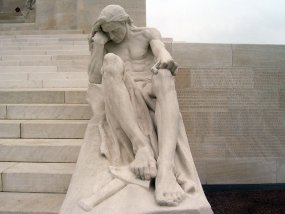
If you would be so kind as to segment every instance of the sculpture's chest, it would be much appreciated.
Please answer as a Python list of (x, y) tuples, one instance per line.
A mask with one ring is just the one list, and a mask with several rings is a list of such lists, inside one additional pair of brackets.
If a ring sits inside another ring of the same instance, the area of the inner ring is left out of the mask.
[(124, 42), (120, 44), (113, 45), (109, 45), (107, 49), (107, 50), (109, 53), (113, 53), (121, 57), (124, 61), (127, 60), (141, 60), (145, 58), (146, 58), (147, 55), (149, 50), (149, 45), (147, 42), (129, 41), (128, 42)]

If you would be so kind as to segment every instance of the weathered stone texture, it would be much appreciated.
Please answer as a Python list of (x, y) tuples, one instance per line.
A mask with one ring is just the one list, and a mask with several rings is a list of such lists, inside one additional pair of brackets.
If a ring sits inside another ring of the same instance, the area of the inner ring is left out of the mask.
[(200, 162), (199, 173), (203, 182), (210, 184), (278, 183), (284, 183), (285, 129), (285, 63), (284, 59), (285, 51), (285, 46), (255, 45), (220, 45), (173, 43), (173, 53), (181, 67), (177, 73), (176, 80), (176, 87), (182, 114), (194, 159)]

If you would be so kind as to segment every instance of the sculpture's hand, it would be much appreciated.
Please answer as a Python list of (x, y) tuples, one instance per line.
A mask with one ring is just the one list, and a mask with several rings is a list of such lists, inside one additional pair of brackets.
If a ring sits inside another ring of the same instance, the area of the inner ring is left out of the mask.
[(108, 36), (104, 33), (100, 31), (98, 32), (96, 32), (95, 36), (93, 38), (95, 43), (104, 45), (110, 40)]
[(174, 77), (176, 73), (176, 71), (178, 67), (177, 63), (170, 57), (163, 57), (165, 58), (161, 58), (151, 69), (151, 71), (155, 74), (157, 74), (158, 70), (161, 69), (167, 69), (171, 72)]
[(109, 38), (106, 34), (100, 31), (98, 33), (97, 31), (95, 35), (94, 36), (94, 37), (89, 36), (88, 41), (89, 45), (89, 49), (92, 53), (93, 50), (94, 42), (97, 44), (105, 45), (110, 39)]

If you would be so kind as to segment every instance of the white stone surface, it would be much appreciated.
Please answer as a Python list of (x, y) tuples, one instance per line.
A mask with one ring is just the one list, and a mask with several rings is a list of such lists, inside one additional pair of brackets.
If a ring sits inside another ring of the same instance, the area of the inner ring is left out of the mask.
[[(88, 78), (87, 72), (60, 72), (62, 73), (56, 72), (58, 73), (30, 73), (29, 76), (29, 80), (83, 80)], [(1, 73), (0, 75), (1, 77)]]
[[(85, 119), (90, 119), (92, 114), (89, 106), (85, 104), (20, 104), (12, 105), (8, 104), (7, 107), (7, 119), (25, 119), (23, 120), (32, 119), (43, 119), (41, 120), (47, 119), (62, 120), (60, 119), (69, 120), (69, 119), (73, 120), (80, 119), (78, 120)], [(0, 109), (1, 111), (1, 107), (0, 105)]]
[(60, 193), (65, 193), (68, 187), (75, 165), (74, 163), (19, 163), (3, 171), (2, 175), (3, 191), (8, 192), (37, 192)]
[(28, 214), (32, 214), (30, 213), (37, 214), (58, 214), (61, 205), (64, 199), (65, 195), (66, 194), (36, 193), (15, 193), (1, 192), (0, 195), (0, 214), (8, 214), (6, 213), (13, 214), (24, 214), (22, 213)]
[(82, 139), (0, 139), (0, 161), (3, 162), (51, 162), (58, 162), (75, 163), (77, 159), (81, 145), (82, 145)]
[(11, 80), (16, 81), (14, 80), (18, 81), (17, 80), (25, 81), (23, 80), (28, 80), (28, 74), (26, 73), (0, 73), (0, 82), (2, 81)]
[(86, 88), (88, 85), (88, 80), (86, 79), (80, 80), (81, 79), (77, 80), (43, 80), (43, 88)]
[(36, 56), (32, 55), (2, 55), (1, 57), (2, 61), (19, 61), (23, 60), (28, 61), (34, 61), (39, 60), (48, 61), (52, 60), (52, 56), (46, 55), (34, 55)]
[(76, 104), (82, 103), (81, 104), (87, 103), (86, 98), (86, 89), (83, 90), (70, 91), (66, 91), (65, 94), (65, 103)]
[(82, 120), (38, 120), (36, 121), (23, 121), (21, 124), (21, 138), (66, 138), (70, 139), (74, 138), (79, 139), (84, 137), (84, 135), (87, 124), (88, 121)]
[(42, 88), (43, 86), (43, 84), (41, 80), (35, 81), (37, 80), (27, 80), (29, 81), (23, 80), (25, 81), (17, 80), (0, 80), (0, 89), (3, 88), (14, 88), (12, 89), (19, 88)]
[[(46, 89), (42, 90), (36, 90), (28, 89), (24, 90), (18, 89), (19, 90), (11, 89), (3, 89), (1, 90), (0, 91), (0, 103), (3, 104), (24, 104), (22, 103), (31, 104), (37, 103), (44, 104), (63, 104), (65, 101), (65, 91), (63, 90)], [(72, 97), (72, 95), (69, 96)]]
[(0, 138), (20, 138), (20, 121), (10, 120), (0, 120)]
[(0, 119), (5, 119), (6, 117), (6, 105), (0, 105)]
[(38, 73), (45, 72), (57, 72), (57, 66), (50, 66), (46, 65), (48, 66), (0, 66), (0, 74), (6, 72), (4, 73), (19, 72), (27, 73), (34, 72)]
[[(0, 162), (0, 192), (1, 192), (3, 191), (2, 186), (3, 188), (2, 179), (2, 172), (7, 169), (15, 165), (17, 163), (9, 162)], [(1, 201), (0, 199), (0, 203), (1, 205)], [(1, 210), (0, 212), (1, 214)]]

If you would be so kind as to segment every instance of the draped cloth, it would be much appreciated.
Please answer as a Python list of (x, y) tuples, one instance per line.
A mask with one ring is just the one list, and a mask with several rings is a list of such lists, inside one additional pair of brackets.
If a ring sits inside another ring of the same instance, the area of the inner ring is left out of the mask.
[[(60, 214), (79, 214), (87, 213), (78, 206), (78, 201), (95, 193), (97, 189), (107, 184), (113, 178), (109, 172), (109, 166), (121, 166), (129, 164), (134, 158), (134, 155), (131, 142), (121, 128), (117, 126), (117, 122), (114, 116), (116, 112), (105, 97), (103, 85), (89, 84), (87, 95), (87, 99), (92, 109), (93, 116), (88, 125), (84, 140), (77, 163), (66, 198), (61, 209)], [(193, 160), (190, 150), (184, 126), (181, 117), (181, 122), (178, 128), (179, 133), (175, 155), (175, 166), (179, 168), (186, 182), (190, 182), (195, 186), (195, 190), (187, 193), (188, 197), (176, 207), (164, 207), (156, 205), (153, 189), (148, 191), (137, 185), (129, 184), (122, 190), (95, 207), (89, 214), (106, 213), (141, 213), (198, 213), (209, 214), (213, 212), (204, 194)], [(148, 103), (144, 91), (148, 84), (151, 84), (151, 74), (149, 71), (149, 75), (139, 78), (134, 78), (126, 72), (124, 79), (139, 126), (144, 135), (149, 136), (152, 147), (156, 158), (158, 154), (158, 146), (156, 129), (151, 116), (153, 110)]]

